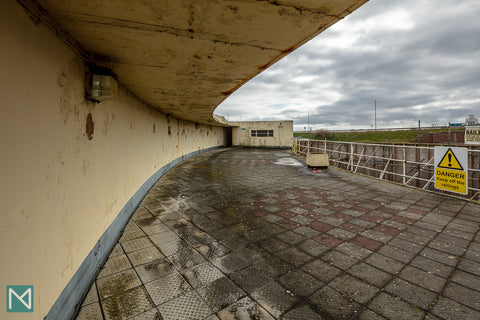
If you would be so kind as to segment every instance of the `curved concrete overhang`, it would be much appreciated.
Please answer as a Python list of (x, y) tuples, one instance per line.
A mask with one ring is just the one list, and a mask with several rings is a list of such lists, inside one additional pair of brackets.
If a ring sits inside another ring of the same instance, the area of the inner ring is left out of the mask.
[(222, 101), (246, 82), (265, 69), (362, 5), (369, 0), (180, 0), (106, 0), (102, 1), (88, 0), (18, 0), (34, 17), (44, 23), (86, 60), (112, 69), (117, 75), (120, 83), (142, 100), (161, 111), (178, 118), (200, 123), (223, 125), (214, 119), (213, 112)]

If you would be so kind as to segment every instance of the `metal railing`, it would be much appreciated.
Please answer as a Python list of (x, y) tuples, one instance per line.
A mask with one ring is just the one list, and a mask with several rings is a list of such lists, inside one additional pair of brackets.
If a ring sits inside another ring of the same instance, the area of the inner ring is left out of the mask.
[[(328, 154), (331, 165), (354, 173), (358, 173), (397, 183), (442, 193), (453, 194), (449, 192), (435, 189), (434, 184), (434, 145), (426, 145), (404, 144), (401, 145), (391, 144), (361, 143), (329, 141), (324, 140), (294, 139), (292, 150), (297, 154), (304, 156), (308, 153), (324, 153)], [(480, 187), (480, 146), (466, 146), (468, 150), (468, 194), (464, 196), (455, 194), (473, 200), (479, 201)]]

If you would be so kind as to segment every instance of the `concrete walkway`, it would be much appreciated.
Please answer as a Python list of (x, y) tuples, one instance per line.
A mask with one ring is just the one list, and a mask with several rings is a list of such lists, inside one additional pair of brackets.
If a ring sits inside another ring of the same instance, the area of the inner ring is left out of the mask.
[(480, 319), (480, 206), (464, 201), (383, 182), (333, 169), (316, 173), (308, 169), (287, 151), (244, 149), (223, 149), (196, 156), (173, 169), (156, 184), (132, 218), (85, 300), (77, 319), (163, 319), (167, 320), (200, 319), (306, 319)]

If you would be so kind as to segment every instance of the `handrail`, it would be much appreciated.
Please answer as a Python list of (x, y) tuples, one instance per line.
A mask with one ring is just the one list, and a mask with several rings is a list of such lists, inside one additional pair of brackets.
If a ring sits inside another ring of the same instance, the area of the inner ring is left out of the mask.
[[(332, 166), (338, 167), (347, 171), (371, 176), (379, 179), (441, 193), (450, 193), (446, 191), (434, 189), (434, 145), (416, 145), (346, 142), (308, 139), (294, 139), (292, 146), (292, 151), (304, 157), (308, 153), (327, 153)], [(462, 197), (479, 201), (480, 187), (480, 146), (467, 146), (469, 166), (468, 173), (468, 184), (469, 190), (468, 195)]]

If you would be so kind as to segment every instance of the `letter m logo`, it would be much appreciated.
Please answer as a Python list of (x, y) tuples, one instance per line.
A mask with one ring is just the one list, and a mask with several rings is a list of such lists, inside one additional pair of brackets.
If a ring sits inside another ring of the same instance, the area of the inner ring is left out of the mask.
[(7, 286), (7, 312), (33, 312), (33, 286)]

